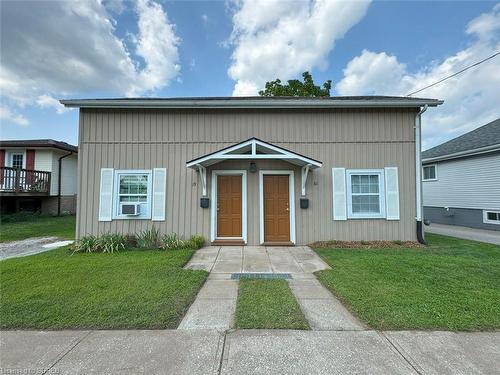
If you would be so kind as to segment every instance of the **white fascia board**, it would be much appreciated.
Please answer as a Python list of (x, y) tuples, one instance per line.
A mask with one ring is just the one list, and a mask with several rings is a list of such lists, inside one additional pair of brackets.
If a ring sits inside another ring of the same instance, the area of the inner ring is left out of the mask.
[(237, 100), (213, 99), (171, 100), (153, 99), (149, 100), (139, 99), (81, 99), (83, 100), (76, 99), (72, 100), (60, 100), (60, 103), (67, 107), (88, 108), (169, 108), (173, 109), (190, 108), (194, 109), (207, 108), (318, 108), (373, 108), (382, 107), (405, 108), (418, 108), (426, 105), (434, 107), (443, 103), (443, 100), (424, 100), (420, 99), (410, 100), (389, 100), (391, 99), (371, 100), (356, 99), (348, 100), (328, 100), (324, 99), (320, 100), (280, 99), (264, 100), (260, 99), (252, 100)]

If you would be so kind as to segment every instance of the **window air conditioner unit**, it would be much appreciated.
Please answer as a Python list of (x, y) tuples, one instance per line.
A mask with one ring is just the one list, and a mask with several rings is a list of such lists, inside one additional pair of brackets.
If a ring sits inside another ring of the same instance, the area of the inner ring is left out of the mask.
[(120, 207), (121, 211), (121, 215), (134, 216), (138, 216), (140, 213), (140, 203), (122, 203)]

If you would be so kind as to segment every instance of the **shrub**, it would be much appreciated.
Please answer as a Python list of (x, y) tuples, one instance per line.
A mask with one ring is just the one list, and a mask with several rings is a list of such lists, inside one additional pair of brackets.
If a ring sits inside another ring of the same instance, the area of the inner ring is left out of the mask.
[(165, 249), (182, 249), (186, 247), (186, 241), (182, 240), (177, 234), (178, 233), (170, 233), (172, 234), (168, 234), (164, 235), (163, 240), (163, 246), (161, 246)]
[(159, 232), (154, 226), (153, 228), (143, 231), (136, 235), (137, 246), (141, 248), (157, 248), (162, 246), (162, 240)]
[(205, 241), (204, 237), (200, 235), (195, 235), (191, 236), (187, 241), (183, 239), (175, 233), (164, 235), (163, 240), (163, 244), (162, 249), (199, 249), (204, 245)]
[(189, 247), (193, 249), (199, 249), (203, 246), (205, 242), (205, 238), (203, 236), (199, 235), (192, 235), (188, 241)]
[(109, 233), (99, 236), (95, 236), (91, 235), (83, 237), (74, 244), (73, 248), (73, 252), (84, 252), (91, 253), (95, 252), (112, 253), (122, 250), (126, 247), (128, 241), (128, 237), (124, 235), (118, 234)]
[(127, 242), (127, 235), (109, 233), (108, 234), (104, 234), (98, 237), (98, 241), (99, 251), (106, 253), (113, 253), (125, 249)]
[(83, 237), (79, 240), (74, 243), (73, 247), (73, 251), (76, 252), (85, 252), (90, 253), (98, 251), (98, 239), (97, 237), (92, 235), (88, 235)]

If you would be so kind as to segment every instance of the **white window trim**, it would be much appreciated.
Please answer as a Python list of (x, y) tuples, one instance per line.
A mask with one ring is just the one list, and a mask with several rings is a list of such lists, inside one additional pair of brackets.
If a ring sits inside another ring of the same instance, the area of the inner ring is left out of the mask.
[(487, 216), (488, 213), (493, 213), (500, 214), (500, 211), (494, 210), (483, 210), (483, 223), (488, 224), (500, 225), (500, 221), (493, 220), (489, 220)]
[(260, 170), (259, 173), (259, 239), (261, 244), (265, 243), (264, 228), (264, 194), (263, 179), (264, 175), (289, 175), (289, 196), (290, 218), (290, 240), (294, 245), (296, 242), (295, 213), (295, 206), (294, 175), (294, 171), (290, 170)]
[[(211, 241), (213, 242), (219, 239), (230, 240), (228, 239), (238, 240), (242, 240), (246, 245), (247, 241), (247, 174), (247, 170), (212, 170), (211, 187), (212, 200), (211, 209)], [(217, 237), (217, 175), (242, 175), (242, 237)]]
[[(437, 164), (427, 164), (422, 166), (422, 181), (424, 182), (433, 181), (437, 181), (438, 179), (438, 171)], [(435, 178), (429, 179), (425, 179), (424, 176), (424, 168), (426, 167), (434, 167), (435, 173)]]
[[(113, 211), (112, 220), (151, 220), (152, 210), (152, 201), (153, 197), (152, 186), (152, 179), (153, 177), (152, 170), (114, 170), (114, 174), (113, 201)], [(136, 216), (120, 215), (119, 212), (120, 203), (119, 200), (119, 176), (125, 174), (148, 174), (148, 200), (147, 204), (148, 206), (148, 210), (147, 215), (141, 216)]]
[(13, 159), (13, 155), (23, 155), (23, 164), (22, 169), (26, 169), (26, 151), (24, 150), (8, 150), (6, 153), (6, 166), (12, 168)]
[[(348, 219), (369, 219), (386, 218), (386, 213), (385, 209), (386, 205), (385, 188), (385, 169), (346, 169), (346, 176), (347, 190), (346, 194), (347, 202), (347, 215)], [(352, 213), (352, 199), (351, 176), (354, 175), (364, 175), (369, 174), (373, 175), (375, 174), (379, 175), (379, 201), (380, 213), (375, 214), (365, 213)]]

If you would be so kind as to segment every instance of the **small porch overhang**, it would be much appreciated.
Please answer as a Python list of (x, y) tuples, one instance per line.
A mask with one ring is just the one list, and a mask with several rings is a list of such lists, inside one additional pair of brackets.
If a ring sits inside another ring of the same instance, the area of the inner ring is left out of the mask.
[(208, 154), (202, 156), (187, 162), (186, 167), (196, 170), (200, 173), (200, 177), (203, 191), (203, 196), (206, 196), (206, 168), (217, 163), (227, 160), (247, 160), (252, 161), (265, 159), (266, 160), (273, 159), (280, 160), (284, 160), (290, 163), (302, 167), (301, 179), (302, 195), (305, 196), (305, 187), (309, 171), (318, 168), (322, 166), (322, 162), (272, 144), (268, 143), (256, 138), (250, 138), (250, 139)]

